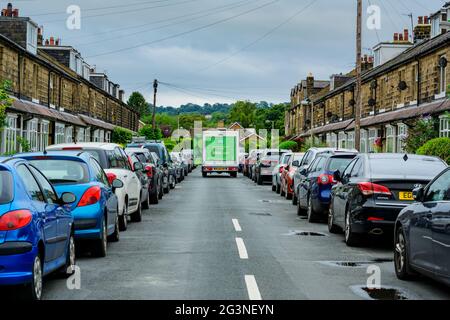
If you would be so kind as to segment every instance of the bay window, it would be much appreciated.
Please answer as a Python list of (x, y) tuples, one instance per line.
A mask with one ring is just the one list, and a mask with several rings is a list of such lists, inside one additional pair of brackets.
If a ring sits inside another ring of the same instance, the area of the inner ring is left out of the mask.
[(376, 140), (378, 137), (378, 130), (374, 128), (372, 128), (368, 130), (368, 152), (374, 152), (375, 150), (375, 144)]
[(38, 119), (32, 119), (27, 122), (27, 138), (30, 148), (30, 150), (35, 152), (38, 151), (38, 143), (39, 145), (38, 138)]
[(360, 152), (363, 153), (367, 153), (368, 151), (368, 135), (367, 130), (362, 129), (360, 132)]
[(395, 153), (396, 149), (395, 150), (396, 136), (396, 131), (395, 127), (391, 125), (387, 125), (386, 128), (386, 152), (389, 153)]
[(345, 149), (346, 147), (347, 136), (345, 132), (339, 132), (338, 137), (339, 142), (338, 144), (338, 148), (341, 149)]
[(448, 115), (444, 115), (440, 117), (440, 122), (439, 133), (440, 137), (449, 137), (450, 139), (450, 116)]
[(406, 124), (401, 123), (397, 125), (397, 141), (396, 145), (397, 149), (397, 153), (404, 153), (405, 151), (405, 140), (407, 137), (407, 132), (408, 128)]
[(84, 141), (87, 142), (91, 142), (91, 130), (90, 128), (86, 128), (85, 131), (85, 137)]
[(350, 149), (354, 149), (355, 147), (355, 133), (353, 132), (348, 132), (347, 135), (347, 148)]
[(45, 120), (41, 120), (40, 125), (40, 136), (39, 151), (43, 151), (47, 148), (49, 141), (49, 121)]
[(13, 153), (17, 152), (17, 136), (18, 132), (17, 123), (17, 116), (18, 115), (8, 114), (6, 118), (6, 126), (3, 132), (2, 136), (1, 153), (8, 154), (13, 154)]
[(65, 142), (68, 143), (73, 143), (73, 127), (71, 126), (67, 126), (65, 129)]
[(65, 135), (65, 125), (61, 123), (55, 123), (55, 143), (58, 144), (63, 144), (65, 141), (64, 137)]

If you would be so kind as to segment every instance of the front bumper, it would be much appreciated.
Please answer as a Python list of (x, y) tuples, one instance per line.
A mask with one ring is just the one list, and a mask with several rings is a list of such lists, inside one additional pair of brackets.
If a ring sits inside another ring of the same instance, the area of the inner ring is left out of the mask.
[(31, 243), (27, 242), (4, 242), (0, 247), (0, 285), (14, 285), (25, 284), (31, 282), (32, 276), (32, 267), (36, 256), (38, 252), (37, 247), (33, 247)]

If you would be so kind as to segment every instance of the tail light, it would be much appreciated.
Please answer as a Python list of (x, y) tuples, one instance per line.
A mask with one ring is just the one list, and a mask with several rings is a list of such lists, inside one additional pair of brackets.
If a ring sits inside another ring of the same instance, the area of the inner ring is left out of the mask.
[(32, 215), (30, 211), (28, 210), (15, 210), (17, 211), (12, 211), (7, 213), (0, 217), (0, 231), (9, 231), (16, 230), (22, 228), (26, 226), (30, 223), (32, 219)]
[(132, 170), (133, 172), (134, 170), (134, 166), (132, 162), (131, 156), (127, 156), (128, 160), (129, 163)]
[(62, 149), (62, 150), (67, 151), (72, 151), (83, 150), (82, 147), (65, 147), (63, 148)]
[(152, 178), (153, 176), (153, 168), (150, 166), (146, 166), (145, 169), (147, 176), (147, 177)]
[(100, 200), (101, 190), (97, 185), (86, 190), (78, 204), (78, 207), (81, 207), (95, 204), (96, 203)]
[(374, 217), (368, 217), (367, 220), (370, 221), (384, 221), (384, 218)]
[(323, 185), (334, 184), (336, 183), (333, 176), (328, 174), (320, 174), (318, 178), (318, 182), (319, 186), (321, 184)]
[(362, 194), (366, 196), (370, 196), (376, 194), (388, 195), (392, 195), (391, 191), (387, 187), (369, 182), (360, 182), (362, 183), (358, 183), (358, 187)]
[(283, 166), (282, 165), (279, 169), (279, 173), (282, 173), (284, 171), (285, 167)]
[(112, 184), (115, 179), (116, 181), (117, 177), (114, 173), (108, 173), (106, 174), (110, 185), (111, 184)]

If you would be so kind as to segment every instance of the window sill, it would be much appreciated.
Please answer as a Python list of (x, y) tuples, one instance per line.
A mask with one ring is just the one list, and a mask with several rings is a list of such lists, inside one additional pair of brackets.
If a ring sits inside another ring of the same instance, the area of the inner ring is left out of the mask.
[(434, 95), (434, 99), (436, 100), (445, 98), (446, 96), (446, 92), (442, 92), (442, 93)]

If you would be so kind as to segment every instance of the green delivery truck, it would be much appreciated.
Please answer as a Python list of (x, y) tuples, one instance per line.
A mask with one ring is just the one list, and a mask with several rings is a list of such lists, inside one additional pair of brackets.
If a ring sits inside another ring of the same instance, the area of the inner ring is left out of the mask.
[(239, 132), (235, 131), (217, 130), (208, 130), (203, 133), (203, 154), (202, 173), (204, 178), (210, 173), (225, 173), (230, 174), (231, 177), (237, 177), (239, 165)]

